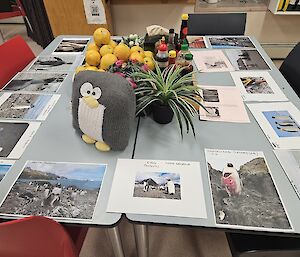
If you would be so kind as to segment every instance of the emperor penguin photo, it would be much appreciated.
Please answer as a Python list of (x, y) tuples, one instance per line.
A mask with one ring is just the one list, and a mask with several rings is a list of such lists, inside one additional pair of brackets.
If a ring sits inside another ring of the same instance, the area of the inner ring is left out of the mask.
[(237, 170), (234, 167), (232, 163), (227, 163), (222, 172), (222, 183), (225, 187), (225, 189), (229, 196), (230, 197), (233, 195), (240, 195), (241, 193), (242, 187), (242, 183), (239, 175)]
[(82, 133), (82, 140), (88, 144), (94, 144), (99, 151), (124, 150), (128, 143), (130, 135), (130, 130), (133, 124), (135, 116), (135, 96), (132, 88), (125, 78), (118, 75), (106, 72), (90, 71), (83, 71), (78, 73), (75, 77), (73, 85), (72, 103), (73, 127), (77, 130)]

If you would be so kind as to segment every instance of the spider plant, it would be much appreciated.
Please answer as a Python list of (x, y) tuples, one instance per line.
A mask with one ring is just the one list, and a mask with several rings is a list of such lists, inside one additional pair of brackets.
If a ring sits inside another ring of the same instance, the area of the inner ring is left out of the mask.
[(192, 117), (197, 116), (198, 112), (194, 105), (205, 108), (200, 101), (201, 97), (198, 86), (193, 85), (193, 73), (189, 73), (182, 76), (180, 75), (185, 68), (171, 65), (162, 71), (160, 69), (155, 61), (155, 70), (141, 71), (133, 73), (132, 76), (137, 85), (135, 92), (137, 99), (136, 115), (137, 115), (144, 111), (147, 107), (156, 102), (170, 107), (176, 118), (180, 129), (181, 137), (183, 137), (183, 127), (186, 127), (187, 134), (191, 127), (194, 137), (195, 133)]

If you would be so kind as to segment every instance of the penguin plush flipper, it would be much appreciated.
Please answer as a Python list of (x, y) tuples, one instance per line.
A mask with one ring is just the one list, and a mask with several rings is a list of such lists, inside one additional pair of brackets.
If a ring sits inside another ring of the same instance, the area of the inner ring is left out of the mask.
[(111, 150), (110, 146), (108, 145), (104, 142), (101, 142), (99, 141), (95, 143), (95, 145), (96, 149), (103, 152), (107, 152)]

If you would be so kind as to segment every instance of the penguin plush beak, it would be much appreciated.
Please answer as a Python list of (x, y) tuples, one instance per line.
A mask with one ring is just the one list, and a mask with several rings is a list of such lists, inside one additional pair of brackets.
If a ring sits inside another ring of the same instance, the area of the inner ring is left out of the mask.
[(90, 108), (97, 108), (99, 106), (99, 102), (94, 98), (91, 96), (86, 96), (84, 97), (83, 98), (83, 99)]

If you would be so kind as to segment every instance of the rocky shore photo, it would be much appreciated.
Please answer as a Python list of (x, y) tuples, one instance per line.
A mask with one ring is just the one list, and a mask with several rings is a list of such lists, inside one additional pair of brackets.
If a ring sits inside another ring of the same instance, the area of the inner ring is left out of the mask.
[(19, 215), (23, 216), (32, 215), (38, 215), (71, 219), (92, 219), (95, 207), (102, 182), (103, 177), (106, 169), (106, 165), (102, 164), (61, 163), (32, 161), (28, 161), (19, 177), (13, 186), (0, 208), (0, 213), (7, 215)]
[(89, 38), (84, 39), (80, 38), (74, 39), (76, 38), (64, 38), (59, 44), (55, 50), (54, 49), (54, 53), (82, 53), (84, 50), (89, 40)]
[(289, 220), (274, 183), (262, 152), (232, 151), (207, 149), (205, 150), (212, 194), (216, 223), (220, 225), (228, 225), (238, 227), (251, 227), (257, 229), (270, 229), (285, 230), (292, 229)]
[(175, 199), (180, 200), (181, 198), (180, 182), (180, 178), (179, 174), (174, 173), (160, 172), (141, 172), (137, 173), (135, 181), (134, 192), (133, 196), (136, 197), (159, 198), (164, 199)]

